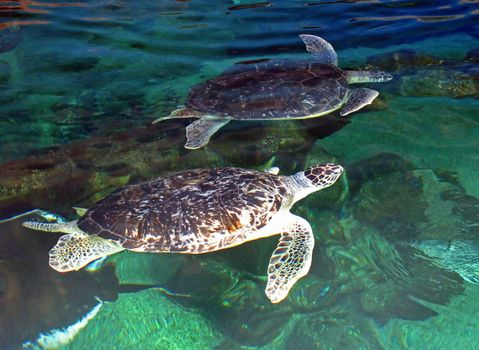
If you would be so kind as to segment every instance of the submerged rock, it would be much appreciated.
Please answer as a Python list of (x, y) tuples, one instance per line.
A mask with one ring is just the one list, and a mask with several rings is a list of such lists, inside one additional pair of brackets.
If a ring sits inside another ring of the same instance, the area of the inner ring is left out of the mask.
[(407, 172), (405, 173), (396, 173), (364, 183), (359, 191), (354, 197), (351, 206), (354, 217), (363, 223), (376, 228), (385, 237), (393, 241), (412, 239), (416, 238), (418, 234), (418, 224), (422, 222), (426, 221), (425, 211), (428, 207), (427, 201), (423, 194), (423, 184), (420, 178), (416, 176), (414, 172)]
[(70, 58), (65, 58), (60, 61), (56, 64), (56, 67), (65, 72), (80, 72), (87, 71), (94, 68), (100, 59), (96, 57), (68, 57)]
[(464, 189), (459, 183), (453, 174), (443, 171), (429, 171), (425, 170), (416, 172), (424, 184), (425, 193), (424, 194), (428, 201), (428, 208), (426, 211), (427, 221), (418, 223), (420, 235), (415, 239), (420, 240), (429, 240), (433, 239), (442, 240), (459, 240), (463, 239), (468, 240), (476, 238), (479, 231), (476, 218), (479, 212), (479, 199), (468, 195)]
[(370, 321), (363, 317), (353, 313), (348, 312), (345, 306), (341, 307), (337, 307), (329, 312), (323, 312), (304, 316), (298, 321), (285, 344), (285, 349), (310, 349), (315, 350), (342, 349), (346, 350), (361, 349), (382, 350), (375, 333), (374, 328)]
[[(281, 121), (279, 122), (267, 122), (263, 123), (253, 122), (238, 122), (224, 128), (213, 138), (208, 147), (225, 159), (238, 166), (251, 166), (251, 164), (261, 164), (266, 162), (273, 157), (282, 158), (294, 158), (298, 162), (302, 161), (300, 154), (306, 154), (312, 145), (313, 139), (299, 121)], [(292, 167), (288, 167), (280, 169), (284, 172), (290, 171)]]
[[(147, 285), (154, 285), (160, 288), (165, 288), (164, 293), (168, 295), (169, 291), (167, 282), (176, 274), (183, 264), (187, 264), (188, 260), (186, 256), (181, 254), (156, 254), (129, 252), (125, 252), (122, 254), (115, 254), (109, 257), (107, 261), (115, 264), (115, 273), (120, 283), (124, 284)], [(171, 290), (171, 294), (175, 294), (175, 290)]]
[(477, 95), (479, 91), (479, 85), (476, 80), (479, 72), (475, 59), (475, 51), (471, 50), (465, 57), (464, 62), (458, 61), (448, 61), (411, 50), (400, 50), (400, 51), (373, 56), (368, 60), (369, 66), (376, 67), (391, 72), (399, 72), (398, 76), (392, 83), (388, 85), (390, 91), (403, 96), (446, 96), (459, 97)]
[(234, 287), (238, 282), (241, 273), (232, 266), (229, 266), (215, 260), (215, 258), (207, 255), (199, 257), (188, 255), (183, 259), (182, 263), (178, 266), (175, 274), (171, 275), (169, 279), (165, 282), (165, 286), (174, 293), (179, 295), (178, 300), (186, 305), (193, 306), (198, 306), (205, 303), (220, 299), (222, 294)]
[(68, 350), (96, 348), (101, 343), (101, 348), (110, 349), (118, 348), (120, 342), (122, 348), (131, 348), (144, 350), (153, 349), (213, 349), (225, 341), (224, 337), (214, 328), (209, 320), (198, 312), (182, 308), (154, 288), (140, 293), (119, 296), (117, 302), (105, 304), (93, 321), (91, 321), (69, 346)]
[(3, 86), (7, 84), (11, 76), (11, 68), (9, 64), (4, 60), (0, 60), (0, 86)]
[(348, 179), (351, 187), (352, 200), (348, 205), (356, 219), (375, 228), (386, 237), (393, 240), (407, 239), (416, 236), (416, 223), (425, 221), (425, 211), (427, 207), (427, 202), (422, 196), (422, 184), (420, 179), (410, 170), (414, 167), (411, 163), (397, 155), (388, 153), (382, 153), (374, 157), (353, 163), (348, 169)]
[(363, 183), (399, 172), (407, 172), (415, 169), (412, 163), (396, 154), (392, 153), (381, 153), (373, 157), (358, 161), (352, 164), (348, 167), (347, 176), (351, 191), (356, 192)]
[(460, 97), (474, 95), (478, 93), (478, 91), (471, 76), (460, 72), (443, 69), (435, 69), (433, 70), (422, 70), (411, 76), (402, 76), (401, 81), (400, 93), (404, 96), (443, 96)]
[(368, 59), (368, 64), (380, 69), (388, 72), (403, 71), (409, 70), (410, 71), (415, 71), (417, 67), (421, 67), (433, 65), (437, 65), (443, 63), (443, 60), (432, 56), (426, 53), (422, 53), (411, 49), (406, 49), (393, 52), (389, 52), (373, 56)]
[(128, 90), (119, 86), (113, 86), (110, 84), (110, 89), (86, 89), (76, 94), (74, 101), (71, 102), (71, 105), (92, 110), (99, 114), (101, 113), (107, 116), (115, 116), (115, 119), (118, 119), (118, 115), (125, 115), (130, 109), (130, 108), (136, 104), (141, 104), (143, 97), (142, 92), (135, 89)]
[(165, 284), (177, 302), (187, 306), (199, 309), (208, 314), (216, 329), (229, 339), (241, 345), (253, 346), (266, 344), (277, 336), (291, 315), (290, 307), (287, 302), (279, 304), (272, 304), (267, 298), (264, 292), (266, 284), (266, 272), (269, 259), (277, 243), (278, 236), (270, 239), (264, 239), (245, 244), (238, 247), (199, 256), (188, 256), (184, 265)]
[(438, 240), (426, 240), (413, 242), (412, 246), (424, 253), (427, 256), (431, 258), (431, 262), (444, 269), (458, 273), (464, 280), (470, 283), (479, 284), (479, 244), (473, 241), (455, 240), (444, 241)]
[(238, 304), (231, 304), (232, 307), (213, 305), (209, 305), (208, 309), (213, 311), (213, 318), (215, 322), (215, 326), (226, 336), (238, 343), (244, 346), (257, 346), (264, 345), (270, 342), (281, 333), (282, 329), (287, 323), (293, 312), (283, 305), (279, 306), (273, 305), (267, 299), (261, 302), (256, 298), (251, 297), (251, 292), (255, 291), (256, 295), (263, 294), (263, 288), (259, 289), (250, 282), (245, 282), (238, 285), (234, 293), (237, 294), (247, 293), (250, 297), (248, 298), (242, 298), (238, 300), (236, 295), (231, 301), (238, 302)]
[(479, 342), (479, 325), (473, 321), (477, 316), (477, 311), (479, 308), (479, 292), (478, 288), (468, 288), (463, 294), (455, 298), (446, 308), (432, 304), (428, 304), (429, 307), (433, 308), (438, 312), (438, 316), (420, 322), (414, 321), (392, 320), (387, 324), (382, 327), (376, 329), (381, 340), (384, 349), (460, 349), (475, 350), (476, 346)]
[(360, 300), (362, 310), (379, 322), (384, 323), (393, 318), (400, 318), (406, 320), (422, 320), (437, 315), (436, 311), (427, 306), (429, 302), (439, 305), (446, 305), (456, 296), (464, 292), (464, 287), (460, 278), (455, 274), (439, 268), (435, 265), (417, 256), (413, 250), (405, 245), (395, 247), (408, 274), (394, 279), (389, 278), (379, 283), (373, 288), (365, 290), (362, 294)]
[(473, 63), (479, 63), (479, 47), (472, 49), (467, 52), (465, 58), (465, 60)]
[[(479, 198), (469, 195), (458, 179), (457, 174), (444, 171), (434, 171), (434, 179), (439, 184), (437, 192), (441, 200), (450, 204), (450, 216), (457, 218), (451, 229), (434, 236), (429, 235), (425, 235), (421, 238), (426, 239), (436, 238), (444, 240), (453, 239), (475, 240), (479, 234), (479, 226), (477, 220), (479, 213)], [(454, 236), (446, 234), (453, 229), (456, 234)], [(437, 216), (440, 217), (439, 213)]]
[(376, 228), (380, 234), (393, 242), (415, 239), (471, 239), (476, 236), (479, 229), (474, 223), (474, 218), (479, 214), (479, 199), (468, 195), (455, 176), (447, 172), (427, 170), (411, 170), (412, 166), (409, 162), (391, 158), (393, 168), (381, 170), (385, 174), (375, 173), (373, 169), (377, 166), (381, 169), (381, 157), (375, 157), (368, 160), (361, 161), (351, 166), (351, 170), (348, 174), (352, 196), (352, 200), (348, 205), (356, 219), (363, 223)]
[[(459, 277), (455, 274), (439, 268), (433, 264), (429, 264), (416, 256), (415, 251), (405, 244), (392, 244), (382, 237), (374, 230), (350, 221), (342, 242), (330, 239), (322, 243), (325, 247), (324, 258), (333, 263), (334, 277), (330, 279), (322, 291), (317, 290), (316, 295), (322, 295), (322, 299), (318, 297), (309, 299), (316, 301), (316, 305), (321, 307), (315, 309), (311, 303), (307, 309), (328, 313), (330, 308), (334, 308), (349, 302), (354, 303), (347, 308), (349, 309), (358, 307), (361, 311), (375, 320), (383, 324), (394, 318), (421, 320), (436, 315), (433, 310), (423, 305), (422, 301), (444, 305), (463, 291), (463, 286)], [(303, 290), (303, 296), (311, 295), (308, 290)]]
[(214, 154), (206, 150), (187, 152), (183, 148), (184, 136), (174, 123), (168, 126), (135, 129), (109, 137), (99, 137), (69, 145), (44, 150), (23, 160), (6, 163), (0, 166), (0, 220), (16, 214), (36, 208), (48, 209), (70, 215), (72, 206), (88, 207), (114, 189), (131, 182), (140, 182), (168, 172), (198, 167), (221, 165), (223, 161)]
[[(425, 319), (436, 314), (434, 310), (422, 304), (421, 300), (444, 305), (464, 290), (459, 277), (455, 274), (444, 270), (433, 264), (424, 263), (415, 256), (415, 251), (403, 244), (423, 235), (432, 233), (436, 231), (445, 232), (455, 227), (457, 218), (452, 213), (454, 207), (442, 199), (441, 195), (451, 184), (442, 184), (432, 171), (414, 170), (411, 163), (394, 154), (381, 154), (372, 158), (360, 161), (347, 167), (346, 173), (350, 192), (350, 199), (344, 204), (346, 217), (339, 221), (340, 229), (331, 227), (327, 236), (321, 235), (322, 244), (325, 248), (322, 259), (333, 262), (333, 268), (327, 288), (329, 297), (335, 300), (332, 305), (348, 297), (348, 293), (337, 292), (347, 290), (360, 294), (360, 306), (363, 311), (383, 324), (392, 318), (413, 319)], [(330, 219), (324, 220), (316, 213), (308, 217), (315, 228), (318, 221), (328, 225), (334, 221)], [(316, 303), (322, 304), (321, 298), (317, 298)], [(320, 266), (329, 266), (322, 262)]]

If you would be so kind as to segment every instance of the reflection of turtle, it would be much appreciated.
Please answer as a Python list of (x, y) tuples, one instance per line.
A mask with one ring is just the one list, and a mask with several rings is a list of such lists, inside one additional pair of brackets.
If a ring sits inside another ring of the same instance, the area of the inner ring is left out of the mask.
[(61, 272), (77, 270), (94, 260), (124, 250), (144, 252), (171, 252), (197, 254), (210, 252), (235, 246), (253, 240), (281, 233), (280, 241), (270, 260), (266, 293), (273, 303), (284, 299), (295, 282), (308, 272), (311, 262), (314, 239), (310, 224), (304, 219), (288, 212), (294, 203), (311, 193), (332, 185), (342, 173), (342, 167), (329, 163), (315, 166), (291, 176), (276, 175), (278, 169), (267, 172), (229, 168), (185, 171), (168, 177), (122, 188), (100, 201), (77, 221), (50, 223), (28, 221), (23, 224), (27, 227), (47, 231), (64, 232), (68, 234), (61, 237), (56, 245), (50, 252), (50, 266)]
[(302, 119), (322, 116), (343, 107), (339, 113), (343, 116), (353, 112), (372, 102), (378, 95), (377, 91), (365, 88), (349, 89), (347, 83), (382, 82), (392, 79), (392, 75), (382, 72), (354, 71), (344, 71), (337, 67), (337, 55), (331, 45), (321, 38), (305, 34), (300, 36), (306, 45), (307, 50), (313, 54), (314, 59), (306, 60), (264, 60), (246, 64), (238, 64), (227, 70), (218, 77), (192, 87), (186, 102), (186, 108), (175, 110), (169, 117), (160, 118), (156, 121), (174, 118), (200, 118), (187, 127), (186, 132), (187, 139), (186, 148), (195, 149), (206, 145), (213, 134), (220, 128), (231, 120), (259, 120)]

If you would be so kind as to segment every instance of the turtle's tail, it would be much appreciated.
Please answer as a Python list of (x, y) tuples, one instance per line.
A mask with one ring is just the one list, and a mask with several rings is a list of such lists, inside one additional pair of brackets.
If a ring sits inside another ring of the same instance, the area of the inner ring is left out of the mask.
[(21, 224), (25, 227), (36, 230), (51, 232), (62, 232), (67, 233), (78, 232), (79, 230), (76, 224), (76, 221), (69, 222), (63, 223), (65, 222), (58, 222), (50, 223), (34, 221), (26, 221)]

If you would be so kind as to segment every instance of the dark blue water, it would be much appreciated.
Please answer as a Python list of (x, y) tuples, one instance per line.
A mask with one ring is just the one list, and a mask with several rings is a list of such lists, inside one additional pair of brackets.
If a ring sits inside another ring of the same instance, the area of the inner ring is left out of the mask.
[[(28, 230), (21, 226), (24, 217), (0, 225), (0, 348), (17, 348), (29, 340), (29, 347), (95, 349), (129, 348), (142, 349), (235, 349), (246, 346), (268, 349), (476, 349), (477, 339), (478, 288), (469, 274), (475, 274), (479, 210), (479, 141), (479, 9), (477, 1), (276, 1), (255, 3), (251, 1), (104, 1), (0, 1), (0, 220), (40, 207), (76, 219), (73, 207), (88, 207), (121, 185), (143, 181), (175, 171), (199, 167), (232, 166), (260, 169), (273, 165), (287, 175), (324, 160), (338, 162), (347, 170), (339, 183), (298, 203), (292, 211), (310, 221), (317, 241), (310, 274), (298, 282), (284, 302), (272, 305), (264, 294), (268, 260), (277, 243), (277, 237), (256, 241), (222, 252), (198, 256), (128, 253), (114, 254), (100, 270), (60, 274), (48, 267), (48, 252), (60, 235)], [(337, 114), (303, 121), (232, 122), (217, 133), (206, 148), (194, 151), (184, 149), (186, 120), (173, 120), (151, 125), (152, 120), (167, 115), (185, 101), (190, 86), (212, 78), (235, 63), (259, 59), (310, 58), (298, 36), (303, 33), (321, 36), (334, 45), (341, 68), (380, 69), (394, 74), (392, 82), (364, 85), (381, 93), (372, 105), (344, 119)], [(37, 337), (76, 324), (67, 336)], [(436, 240), (432, 253), (417, 242)], [(472, 242), (469, 246), (447, 244), (455, 240)]]

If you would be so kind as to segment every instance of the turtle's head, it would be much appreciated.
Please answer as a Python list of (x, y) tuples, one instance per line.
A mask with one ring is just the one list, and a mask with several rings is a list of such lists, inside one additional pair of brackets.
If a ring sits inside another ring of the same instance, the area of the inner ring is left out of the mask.
[(292, 176), (294, 184), (293, 185), (296, 189), (294, 197), (295, 202), (305, 197), (309, 194), (330, 186), (335, 183), (343, 172), (343, 168), (339, 165), (332, 163), (322, 163), (309, 168)]
[(315, 186), (317, 191), (318, 190), (328, 187), (335, 183), (336, 181), (343, 172), (343, 168), (339, 165), (332, 163), (321, 163), (323, 164), (316, 165), (304, 171), (303, 176), (304, 174), (305, 179), (309, 181), (311, 186)]

